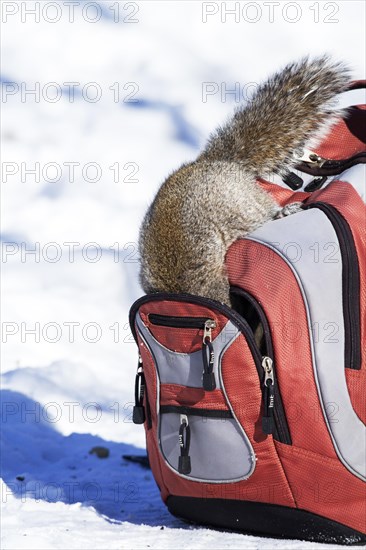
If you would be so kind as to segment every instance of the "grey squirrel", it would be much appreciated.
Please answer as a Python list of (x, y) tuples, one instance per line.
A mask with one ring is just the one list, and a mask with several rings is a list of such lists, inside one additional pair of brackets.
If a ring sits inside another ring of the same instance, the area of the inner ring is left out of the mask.
[(270, 220), (286, 215), (272, 197), (259, 186), (255, 179), (272, 173), (285, 174), (294, 166), (296, 153), (301, 156), (301, 150), (327, 131), (342, 113), (333, 110), (333, 101), (336, 95), (346, 90), (349, 84), (350, 75), (348, 67), (325, 56), (312, 59), (306, 58), (290, 64), (260, 85), (249, 103), (238, 108), (230, 120), (211, 135), (203, 151), (194, 162), (184, 164), (169, 176), (161, 186), (144, 219), (140, 230), (139, 249), (141, 266), (140, 281), (145, 292), (189, 293), (214, 299), (230, 305), (229, 284), (225, 270), (225, 255), (230, 245)]

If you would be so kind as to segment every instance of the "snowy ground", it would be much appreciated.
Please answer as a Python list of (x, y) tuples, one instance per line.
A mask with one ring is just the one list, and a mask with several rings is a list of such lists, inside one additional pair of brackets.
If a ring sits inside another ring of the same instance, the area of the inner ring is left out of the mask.
[[(128, 307), (141, 293), (137, 280), (136, 245), (139, 223), (160, 182), (177, 164), (194, 158), (210, 130), (224, 119), (239, 99), (228, 90), (249, 95), (255, 83), (291, 59), (307, 54), (331, 53), (352, 63), (355, 76), (364, 76), (363, 38), (364, 2), (241, 2), (238, 22), (230, 15), (224, 20), (225, 4), (212, 2), (80, 2), (2, 2), (2, 89), (3, 93), (2, 218), (2, 509), (2, 547), (9, 550), (39, 548), (205, 548), (316, 548), (324, 546), (296, 541), (277, 541), (190, 527), (171, 517), (162, 504), (150, 471), (121, 459), (124, 453), (144, 453), (144, 430), (130, 423), (136, 351), (127, 323)], [(99, 445), (109, 448), (110, 456), (103, 460), (88, 451)], [(39, 20), (30, 10), (39, 9)]]

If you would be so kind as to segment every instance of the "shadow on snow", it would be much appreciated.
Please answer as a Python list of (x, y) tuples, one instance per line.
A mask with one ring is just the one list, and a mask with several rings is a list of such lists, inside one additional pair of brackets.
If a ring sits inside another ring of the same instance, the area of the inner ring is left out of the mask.
[[(43, 413), (41, 405), (23, 394), (4, 389), (1, 393), (1, 475), (10, 492), (18, 498), (56, 502), (60, 501), (68, 504), (81, 503), (86, 506), (91, 506), (109, 522), (126, 521), (136, 524), (144, 524), (152, 526), (187, 527), (184, 523), (170, 515), (160, 497), (159, 491), (153, 479), (151, 471), (121, 458), (125, 454), (144, 454), (142, 450), (128, 444), (112, 442), (90, 434), (74, 433), (66, 437), (56, 430), (54, 426)], [(95, 446), (107, 447), (110, 452), (109, 457), (102, 459), (88, 452)]]

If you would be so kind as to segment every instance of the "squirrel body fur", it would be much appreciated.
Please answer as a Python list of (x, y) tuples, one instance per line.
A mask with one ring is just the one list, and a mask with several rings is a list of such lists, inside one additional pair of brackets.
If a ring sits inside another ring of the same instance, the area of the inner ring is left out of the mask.
[(225, 269), (225, 255), (231, 244), (280, 214), (281, 209), (271, 196), (262, 189), (256, 179), (275, 172), (283, 174), (294, 166), (296, 154), (326, 132), (341, 114), (332, 108), (335, 96), (346, 90), (349, 83), (349, 70), (344, 64), (332, 62), (326, 55), (311, 61), (307, 58), (288, 65), (259, 86), (251, 101), (245, 106), (239, 107), (229, 121), (213, 133), (203, 151), (194, 162), (184, 164), (162, 184), (142, 223), (139, 241), (140, 263), (140, 281), (145, 292), (189, 293), (208, 297), (229, 304), (229, 284)]

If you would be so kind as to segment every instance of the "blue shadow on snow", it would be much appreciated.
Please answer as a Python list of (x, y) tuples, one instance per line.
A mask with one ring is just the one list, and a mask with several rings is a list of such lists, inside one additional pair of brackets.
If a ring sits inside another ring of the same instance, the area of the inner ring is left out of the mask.
[[(67, 504), (81, 503), (86, 506), (91, 506), (108, 521), (115, 522), (126, 521), (136, 524), (143, 524), (152, 526), (187, 527), (184, 523), (170, 515), (162, 501), (151, 471), (121, 458), (125, 454), (143, 454), (140, 449), (128, 444), (112, 442), (90, 434), (73, 433), (67, 437), (56, 430), (51, 422), (47, 420), (51, 411), (44, 411), (41, 404), (20, 393), (4, 389), (0, 393), (1, 407), (1, 476), (13, 495), (21, 499), (43, 500), (49, 502), (63, 502)], [(107, 447), (110, 452), (109, 457), (102, 459), (88, 452), (95, 446)]]

